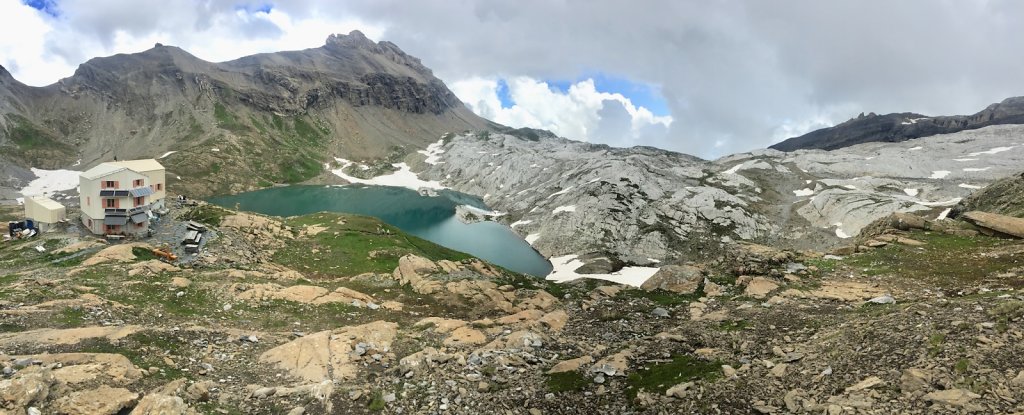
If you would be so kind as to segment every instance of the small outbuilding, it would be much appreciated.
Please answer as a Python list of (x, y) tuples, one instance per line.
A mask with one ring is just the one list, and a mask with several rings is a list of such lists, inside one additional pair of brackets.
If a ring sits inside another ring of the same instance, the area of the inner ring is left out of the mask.
[(25, 212), (25, 219), (31, 219), (34, 223), (36, 228), (42, 231), (46, 231), (54, 224), (66, 220), (66, 210), (65, 206), (49, 198), (41, 196), (27, 197), (24, 202)]

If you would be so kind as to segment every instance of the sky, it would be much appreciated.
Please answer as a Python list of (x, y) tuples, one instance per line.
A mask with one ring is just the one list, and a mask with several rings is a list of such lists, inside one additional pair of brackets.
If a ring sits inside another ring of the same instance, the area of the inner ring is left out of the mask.
[(1024, 2), (1009, 0), (789, 0), (757, 1), (651, 0), (640, 2), (612, 0), (349, 0), (345, 1), (141, 0), (0, 0), (0, 63), (19, 80), (31, 85), (47, 85), (72, 74), (77, 66), (92, 57), (143, 51), (159, 42), (180, 47), (205, 60), (224, 61), (254, 53), (319, 47), (330, 34), (360, 30), (373, 40), (390, 40), (431, 68), (476, 113), (509, 126), (544, 128), (568, 138), (620, 146), (650, 145), (711, 159), (764, 147), (784, 139), (847, 120), (863, 112), (914, 112), (930, 115), (969, 114), (1008, 97), (1024, 95), (1024, 56), (1019, 45), (1024, 36)]

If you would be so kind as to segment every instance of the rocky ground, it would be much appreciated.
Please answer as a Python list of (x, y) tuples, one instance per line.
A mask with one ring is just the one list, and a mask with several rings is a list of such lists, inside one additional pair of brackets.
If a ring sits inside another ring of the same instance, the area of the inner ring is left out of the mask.
[(871, 222), (895, 212), (913, 212), (933, 219), (944, 215), (963, 198), (995, 181), (1019, 172), (1024, 125), (1001, 125), (895, 143), (867, 143), (832, 151), (803, 150), (787, 153), (769, 149), (737, 154), (711, 162), (678, 153), (643, 147), (619, 149), (550, 137), (525, 138), (506, 134), (482, 133), (447, 136), (425, 156), (418, 154), (406, 158), (423, 179), (435, 180), (458, 191), (481, 196), (492, 209), (507, 213), (495, 219), (508, 224), (546, 257), (576, 255), (595, 268), (594, 273), (608, 272), (596, 263), (640, 265), (710, 260), (734, 241), (751, 241), (797, 249), (826, 249), (846, 242)]
[(172, 211), (172, 218), (205, 220), (216, 236), (188, 266), (157, 261), (144, 241), (111, 245), (76, 234), (53, 232), (33, 240), (0, 243), (0, 362), (0, 411), (7, 413), (596, 413), (1010, 413), (1024, 411), (1022, 345), (1024, 242), (984, 235), (967, 223), (899, 216), (869, 225), (863, 237), (830, 253), (782, 250), (754, 244), (733, 244), (708, 263), (666, 266), (641, 289), (590, 280), (558, 285), (515, 274), (418, 239), (370, 218), (328, 214), (279, 219), (202, 206)]

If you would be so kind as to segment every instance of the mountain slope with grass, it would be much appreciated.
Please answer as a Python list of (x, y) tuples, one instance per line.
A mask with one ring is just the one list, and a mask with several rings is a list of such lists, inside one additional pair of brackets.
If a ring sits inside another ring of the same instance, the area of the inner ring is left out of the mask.
[(30, 87), (20, 83), (0, 67), (0, 156), (18, 166), (50, 169), (72, 167), (85, 168), (116, 157), (122, 159), (161, 157), (178, 189), (198, 196), (241, 191), (277, 183), (297, 183), (325, 175), (325, 166), (334, 156), (357, 160), (407, 154), (423, 148), (446, 132), (499, 127), (473, 114), (417, 58), (409, 56), (390, 42), (373, 42), (357, 31), (347, 35), (331, 35), (322, 47), (296, 51), (261, 54), (221, 63), (206, 62), (176, 47), (159, 44), (144, 52), (91, 59), (80, 66), (73, 75), (47, 87)]

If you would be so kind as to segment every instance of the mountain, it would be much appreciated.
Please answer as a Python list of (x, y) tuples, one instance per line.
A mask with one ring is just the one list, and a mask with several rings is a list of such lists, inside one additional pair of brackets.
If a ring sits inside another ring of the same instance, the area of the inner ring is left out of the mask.
[(181, 178), (177, 186), (197, 196), (252, 189), (276, 183), (296, 183), (320, 176), (330, 155), (354, 159), (398, 157), (423, 147), (445, 132), (499, 127), (471, 113), (429, 69), (390, 42), (374, 42), (356, 30), (348, 35), (331, 35), (322, 47), (296, 51), (260, 54), (222, 63), (206, 62), (176, 47), (159, 44), (143, 52), (92, 59), (81, 65), (72, 76), (46, 87), (29, 87), (15, 80), (5, 69), (0, 68), (0, 158), (23, 167), (54, 168), (71, 166), (79, 160), (81, 169), (114, 158), (159, 157), (170, 151), (177, 151), (161, 159), (175, 178)]
[(482, 196), (490, 207), (505, 214), (494, 219), (509, 225), (547, 258), (578, 258), (590, 273), (609, 273), (628, 265), (654, 266), (692, 261), (715, 261), (737, 243), (752, 242), (796, 249), (828, 249), (853, 242), (862, 229), (878, 219), (900, 212), (938, 218), (976, 190), (1021, 170), (1023, 125), (999, 125), (895, 143), (864, 143), (832, 151), (810, 150), (788, 153), (770, 149), (732, 155), (712, 162), (679, 153), (643, 147), (620, 149), (551, 137), (529, 140), (505, 134), (457, 134), (439, 143), (435, 160), (416, 153), (406, 159), (421, 176), (466, 193)]
[(1024, 124), (1024, 97), (1014, 97), (991, 105), (979, 112), (972, 115), (938, 116), (934, 117), (913, 113), (897, 113), (882, 115), (871, 113), (867, 115), (861, 114), (857, 117), (835, 126), (816, 130), (798, 137), (793, 137), (769, 147), (781, 151), (793, 151), (801, 149), (816, 149), (831, 150), (868, 142), (897, 142), (940, 134), (945, 134), (1003, 124)]

